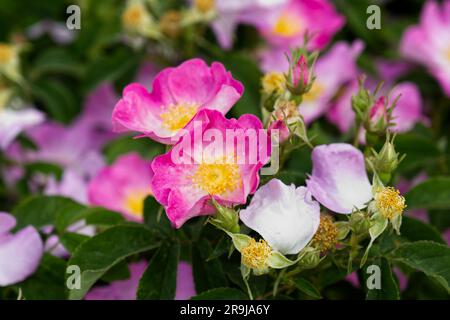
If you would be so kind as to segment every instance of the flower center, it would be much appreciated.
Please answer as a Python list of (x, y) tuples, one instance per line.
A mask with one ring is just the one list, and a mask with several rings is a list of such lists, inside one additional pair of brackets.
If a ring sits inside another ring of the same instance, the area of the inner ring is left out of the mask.
[(396, 189), (392, 187), (384, 187), (383, 189), (375, 194), (375, 204), (377, 208), (383, 217), (391, 219), (400, 214), (401, 214), (406, 207), (405, 198), (399, 194), (401, 193)]
[(302, 27), (297, 17), (296, 17), (289, 13), (283, 13), (278, 19), (273, 28), (273, 33), (277, 35), (287, 37), (291, 37), (296, 35), (301, 32)]
[(5, 44), (1, 44), (0, 42), (0, 64), (6, 65), (7, 64), (12, 60), (14, 53), (13, 47), (11, 45)]
[(321, 215), (319, 227), (316, 233), (313, 238), (313, 244), (323, 252), (327, 251), (334, 248), (337, 242), (337, 238), (338, 232), (337, 228), (332, 219), (329, 215)]
[(265, 74), (262, 80), (262, 84), (263, 90), (265, 93), (270, 94), (274, 92), (280, 94), (284, 91), (285, 78), (283, 74), (278, 72), (271, 72), (266, 74)]
[(233, 191), (243, 184), (240, 174), (238, 164), (231, 162), (227, 162), (226, 159), (221, 159), (213, 163), (201, 163), (198, 167), (191, 180), (199, 187), (211, 195), (219, 195)]
[(140, 218), (143, 216), (144, 206), (144, 202), (146, 197), (151, 194), (149, 191), (145, 190), (138, 190), (129, 193), (125, 200), (124, 206), (127, 212), (131, 213), (132, 215)]
[(166, 111), (159, 115), (163, 121), (164, 126), (172, 131), (177, 131), (185, 127), (187, 123), (191, 120), (196, 113), (198, 108), (196, 104), (192, 103), (188, 103), (184, 104), (176, 104), (178, 105), (170, 104)]
[(253, 238), (249, 241), (248, 245), (241, 250), (242, 259), (242, 263), (246, 266), (252, 269), (264, 269), (266, 266), (266, 262), (272, 251), (270, 247), (267, 242), (261, 239), (257, 243)]
[(215, 4), (215, 1), (213, 0), (195, 0), (194, 3), (195, 8), (196, 8), (201, 12), (205, 13), (209, 11), (214, 8)]
[(324, 91), (324, 87), (316, 81), (315, 81), (309, 91), (303, 95), (303, 101), (310, 102), (316, 101)]

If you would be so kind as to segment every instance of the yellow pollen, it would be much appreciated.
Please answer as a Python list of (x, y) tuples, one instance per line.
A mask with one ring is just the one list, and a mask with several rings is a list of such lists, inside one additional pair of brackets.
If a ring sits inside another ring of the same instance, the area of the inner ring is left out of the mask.
[(323, 92), (324, 91), (324, 87), (315, 81), (309, 91), (303, 95), (303, 101), (308, 102), (312, 102), (317, 100)]
[(211, 163), (201, 163), (192, 177), (193, 183), (211, 195), (221, 195), (225, 193), (234, 191), (242, 185), (242, 181), (239, 170), (239, 166), (234, 162), (228, 161), (223, 158)]
[(0, 64), (4, 64), (5, 65), (9, 63), (13, 58), (14, 54), (14, 50), (13, 46), (7, 44), (1, 43), (0, 44)]
[(125, 210), (134, 216), (141, 218), (143, 215), (144, 206), (144, 202), (146, 197), (151, 194), (149, 191), (145, 190), (137, 190), (139, 191), (134, 191), (129, 194), (126, 198), (124, 202), (124, 206)]
[(215, 1), (213, 0), (195, 0), (194, 2), (195, 8), (196, 8), (201, 12), (205, 13), (211, 10), (215, 7)]
[(334, 223), (332, 218), (328, 215), (321, 215), (319, 227), (316, 233), (313, 238), (313, 245), (314, 245), (323, 252), (327, 251), (336, 247), (337, 241), (338, 230)]
[(291, 37), (296, 35), (300, 33), (302, 29), (301, 25), (297, 17), (296, 17), (289, 13), (283, 13), (278, 19), (273, 28), (273, 33), (280, 36), (287, 37)]
[(445, 57), (448, 62), (450, 62), (450, 49), (449, 47), (445, 53)]
[(145, 7), (141, 4), (134, 4), (130, 6), (124, 11), (124, 12), (122, 16), (122, 21), (124, 26), (128, 28), (135, 28), (140, 26), (145, 18), (146, 14)]
[(280, 94), (283, 92), (285, 83), (285, 78), (283, 74), (278, 72), (271, 72), (266, 74), (265, 74), (263, 78), (262, 79), (262, 85), (264, 93), (270, 94), (276, 92), (274, 93)]
[(253, 238), (249, 241), (248, 245), (241, 250), (242, 259), (242, 263), (249, 268), (258, 270), (263, 269), (266, 267), (267, 260), (271, 254), (272, 250), (265, 240), (260, 239), (257, 243)]
[(186, 103), (188, 104), (169, 105), (166, 111), (159, 115), (163, 121), (164, 126), (172, 131), (177, 131), (185, 127), (188, 122), (193, 118), (196, 113), (198, 108), (196, 104), (190, 103)]
[(375, 201), (376, 208), (378, 209), (382, 216), (386, 218), (391, 219), (400, 214), (401, 214), (406, 207), (405, 198), (399, 194), (401, 193), (396, 189), (392, 187), (384, 187), (381, 191), (377, 192), (374, 197)]

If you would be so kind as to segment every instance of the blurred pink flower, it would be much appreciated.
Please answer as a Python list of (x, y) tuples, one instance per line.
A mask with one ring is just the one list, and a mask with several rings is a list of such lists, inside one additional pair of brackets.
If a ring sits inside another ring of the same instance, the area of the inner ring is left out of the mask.
[(215, 5), (217, 13), (217, 16), (212, 23), (212, 28), (215, 33), (220, 46), (225, 49), (230, 49), (233, 43), (233, 39), (236, 29), (239, 24), (244, 24), (256, 26), (262, 25), (263, 21), (270, 19), (275, 10), (286, 4), (290, 0), (216, 0)]
[[(145, 261), (130, 263), (129, 267), (130, 271), (130, 279), (114, 281), (108, 285), (104, 286), (97, 286), (90, 290), (85, 297), (85, 300), (136, 300), (136, 294), (140, 279), (147, 267), (148, 263)], [(178, 264), (177, 277), (177, 286), (175, 300), (187, 300), (196, 294), (195, 291), (191, 265), (186, 262), (182, 261)]]
[(9, 232), (16, 226), (16, 219), (8, 213), (0, 212), (0, 287), (4, 286), (8, 286), (22, 281), (35, 272), (41, 259), (43, 252), (43, 244), (39, 234), (36, 229), (31, 226), (26, 227), (14, 234)]
[(144, 201), (147, 196), (151, 194), (151, 190), (150, 183), (153, 175), (150, 165), (150, 161), (143, 160), (138, 154), (132, 153), (120, 156), (111, 166), (107, 166), (101, 169), (97, 175), (89, 182), (88, 189), (88, 197), (90, 205), (101, 206), (116, 211), (120, 212), (127, 218), (139, 221), (143, 221), (143, 211)]
[(268, 132), (270, 136), (273, 130), (278, 130), (279, 136), (279, 142), (280, 144), (283, 143), (289, 139), (290, 135), (290, 131), (283, 120), (278, 120), (274, 121), (269, 125)]
[(446, 95), (450, 97), (450, 4), (450, 0), (444, 0), (441, 6), (435, 1), (427, 1), (424, 6), (421, 15), (419, 25), (410, 26), (405, 32), (401, 41), (400, 50), (403, 55), (411, 60), (424, 65), (429, 71), (438, 81), (442, 87)]
[[(187, 128), (189, 130), (172, 150), (165, 154), (156, 157), (151, 164), (154, 174), (152, 182), (152, 190), (157, 201), (165, 207), (168, 218), (176, 228), (180, 228), (188, 219), (196, 216), (212, 214), (216, 209), (207, 201), (212, 197), (223, 205), (246, 203), (247, 196), (254, 193), (259, 183), (258, 170), (270, 159), (270, 138), (264, 130), (261, 122), (257, 117), (248, 114), (242, 116), (238, 119), (226, 119), (220, 111), (204, 109), (199, 112)], [(253, 140), (257, 146), (250, 146), (247, 140)], [(246, 138), (247, 134), (251, 135), (255, 133), (254, 139)], [(211, 136), (205, 137), (210, 133), (214, 133), (214, 138), (211, 142)], [(231, 147), (228, 139), (234, 135)], [(183, 159), (179, 160), (180, 147)], [(211, 154), (206, 151), (215, 152)], [(250, 161), (251, 157), (255, 162)]]
[(293, 47), (304, 45), (304, 40), (306, 33), (311, 38), (308, 44), (309, 49), (323, 49), (331, 40), (335, 33), (341, 29), (345, 22), (345, 18), (337, 12), (331, 2), (327, 0), (290, 0), (283, 6), (277, 10), (267, 19), (262, 19), (261, 23), (257, 26), (261, 33), (268, 41), (272, 45), (286, 49)]
[(210, 68), (202, 59), (191, 59), (176, 67), (166, 68), (155, 77), (153, 84), (153, 89), (150, 94), (145, 87), (136, 83), (128, 85), (123, 92), (123, 97), (117, 104), (113, 112), (113, 124), (115, 131), (122, 132), (131, 130), (139, 132), (159, 142), (167, 144), (174, 144), (180, 139), (179, 133), (199, 110), (206, 108), (218, 110), (224, 114), (228, 111), (241, 96), (244, 89), (242, 84), (233, 78), (221, 63), (213, 62)]

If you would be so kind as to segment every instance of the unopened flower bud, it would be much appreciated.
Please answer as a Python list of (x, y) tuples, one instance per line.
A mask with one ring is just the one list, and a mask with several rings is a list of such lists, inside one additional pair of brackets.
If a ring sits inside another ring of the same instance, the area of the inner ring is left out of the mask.
[(216, 200), (212, 199), (212, 202), (217, 211), (215, 215), (211, 219), (211, 223), (214, 225), (232, 233), (237, 233), (240, 231), (239, 220), (239, 216), (236, 211), (231, 208), (226, 207), (219, 204)]
[(284, 121), (280, 120), (277, 120), (272, 122), (269, 126), (268, 131), (268, 132), (271, 137), (274, 131), (274, 130), (278, 130), (278, 142), (281, 144), (285, 142), (289, 139), (290, 135), (290, 131), (288, 127), (286, 125)]
[(366, 128), (367, 131), (375, 133), (384, 133), (389, 125), (389, 118), (388, 109), (386, 105), (385, 96), (380, 96), (370, 109), (367, 123)]
[(396, 152), (394, 143), (395, 135), (391, 140), (389, 135), (388, 133), (385, 143), (379, 153), (372, 149), (372, 155), (367, 158), (367, 162), (369, 163), (369, 168), (371, 168), (376, 172), (383, 182), (387, 183), (390, 179), (391, 175), (397, 168), (399, 164), (403, 159), (405, 155), (401, 156)]
[(357, 121), (361, 122), (365, 122), (368, 112), (373, 104), (373, 98), (368, 90), (364, 86), (364, 82), (365, 78), (361, 77), (359, 80), (359, 89), (356, 94), (352, 96), (352, 108), (356, 115)]
[(367, 233), (367, 232), (370, 227), (370, 220), (368, 216), (363, 212), (359, 211), (355, 211), (357, 212), (352, 213), (349, 220), (349, 223), (352, 230), (355, 234), (359, 235)]
[(181, 22), (182, 17), (179, 11), (172, 10), (167, 12), (161, 17), (160, 24), (160, 29), (163, 34), (170, 38), (176, 38), (180, 34), (181, 28), (180, 24)]
[(314, 79), (311, 68), (309, 64), (316, 57), (316, 53), (309, 54), (303, 49), (299, 49), (292, 53), (293, 59), (290, 64), (290, 68), (288, 78), (289, 80), (286, 86), (288, 90), (292, 93), (297, 100), (301, 101), (301, 96), (308, 92), (313, 84)]
[(309, 79), (308, 63), (307, 62), (303, 54), (298, 61), (294, 70), (293, 71), (293, 83), (294, 87), (296, 87), (302, 84), (305, 88), (307, 86)]
[(306, 247), (300, 254), (302, 255), (300, 259), (299, 260), (299, 264), (302, 268), (309, 269), (314, 268), (319, 264), (321, 260), (320, 255), (320, 250), (310, 247)]

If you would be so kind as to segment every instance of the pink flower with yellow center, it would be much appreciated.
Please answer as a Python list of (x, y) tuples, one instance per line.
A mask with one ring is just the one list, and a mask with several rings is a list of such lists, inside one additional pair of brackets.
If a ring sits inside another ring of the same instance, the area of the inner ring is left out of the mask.
[(419, 24), (409, 27), (405, 32), (401, 41), (400, 50), (404, 57), (421, 64), (423, 64), (438, 81), (442, 87), (446, 95), (450, 97), (450, 0), (445, 0), (440, 7), (436, 1), (427, 1), (422, 11)]
[(291, 0), (266, 22), (266, 24), (260, 27), (259, 29), (263, 36), (272, 44), (278, 47), (286, 48), (303, 45), (306, 33), (311, 37), (309, 44), (309, 49), (322, 49), (329, 43), (335, 33), (344, 25), (345, 21), (344, 17), (337, 12), (330, 1), (326, 0)]
[(246, 203), (247, 196), (255, 192), (259, 182), (258, 170), (270, 159), (270, 139), (261, 122), (257, 117), (248, 114), (242, 116), (238, 119), (227, 119), (218, 111), (205, 109), (200, 111), (187, 127), (187, 132), (171, 151), (154, 159), (152, 165), (154, 176), (151, 184), (153, 193), (157, 201), (163, 205), (170, 220), (175, 227), (179, 228), (189, 219), (196, 216), (212, 214), (216, 211), (209, 201), (212, 197), (219, 203), (223, 205), (241, 204)]
[(150, 166), (150, 162), (144, 160), (137, 154), (132, 153), (120, 157), (110, 166), (104, 167), (90, 182), (88, 188), (88, 200), (91, 205), (101, 206), (112, 210), (120, 212), (127, 218), (131, 220), (143, 221), (143, 213), (144, 201), (147, 196), (151, 194), (150, 182), (153, 176)]
[(120, 132), (131, 130), (139, 132), (159, 142), (167, 144), (174, 144), (180, 139), (179, 131), (185, 127), (198, 111), (205, 108), (214, 109), (226, 114), (242, 94), (244, 89), (242, 84), (233, 78), (221, 63), (213, 62), (209, 67), (202, 59), (191, 59), (176, 67), (167, 68), (157, 74), (153, 82), (152, 91), (148, 92), (146, 88), (140, 84), (134, 83), (129, 85), (124, 89), (122, 99), (117, 103), (112, 116), (114, 130)]

